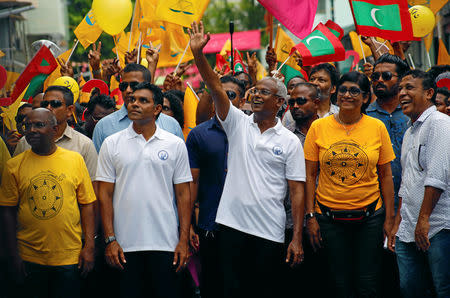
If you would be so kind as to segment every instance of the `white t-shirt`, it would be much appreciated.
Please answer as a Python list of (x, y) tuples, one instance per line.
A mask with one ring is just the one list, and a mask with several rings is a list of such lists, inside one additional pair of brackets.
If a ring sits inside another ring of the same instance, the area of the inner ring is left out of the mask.
[(128, 128), (106, 138), (100, 149), (96, 179), (94, 180), (115, 183), (113, 199), (115, 235), (124, 252), (155, 250), (160, 251), (174, 251), (179, 240), (178, 229), (178, 217), (173, 185), (192, 181), (186, 146), (180, 138), (157, 127), (153, 136), (147, 142), (142, 135), (135, 133), (131, 123)]
[(227, 135), (229, 144), (228, 163), (228, 171), (216, 218), (216, 222), (224, 225), (255, 236), (277, 242), (284, 242), (285, 219), (284, 200), (287, 189), (287, 180), (305, 181), (305, 163), (303, 149), (299, 140), (294, 134), (284, 127), (277, 118), (277, 125), (262, 133), (253, 119), (253, 115), (248, 116), (230, 104), (231, 107), (225, 121), (220, 121)]

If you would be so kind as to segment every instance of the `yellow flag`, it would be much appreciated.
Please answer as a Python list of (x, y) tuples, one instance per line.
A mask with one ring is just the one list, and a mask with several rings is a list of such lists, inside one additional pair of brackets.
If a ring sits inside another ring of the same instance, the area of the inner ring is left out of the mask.
[[(59, 63), (58, 63), (57, 67), (48, 77), (44, 82), (44, 86), (43, 90), (45, 91), (57, 78), (61, 77), (60, 68), (61, 70)], [(59, 55), (58, 58), (62, 58), (65, 62), (68, 59), (72, 50), (73, 49), (68, 49), (67, 51)]]
[[(354, 31), (350, 31), (349, 34), (354, 51), (356, 51), (361, 59), (364, 57), (362, 52), (358, 34)], [(370, 49), (366, 44), (361, 41), (363, 48), (365, 57), (368, 57), (372, 55), (372, 53)]]
[(14, 72), (8, 72), (7, 70), (7, 80), (3, 88), (7, 91), (12, 91), (13, 87), (14, 84), (20, 75), (20, 73)]
[[(282, 62), (283, 62), (289, 57), (291, 49), (295, 46), (295, 44), (293, 40), (282, 30), (280, 26), (278, 26), (277, 31), (275, 42), (275, 47), (274, 47), (277, 57), (277, 61)], [(302, 69), (297, 65), (295, 58), (291, 56), (287, 62), (285, 64), (299, 71)]]
[(74, 33), (82, 45), (85, 49), (91, 44), (95, 42), (99, 37), (103, 31), (100, 27), (96, 22), (92, 11), (91, 9), (83, 19), (79, 25), (75, 28)]
[(230, 39), (227, 39), (227, 40), (224, 44), (220, 52), (220, 55), (223, 56), (228, 56), (227, 52), (231, 53), (231, 43)]
[(196, 113), (198, 102), (197, 96), (194, 91), (189, 84), (187, 89), (186, 87), (183, 106), (184, 112), (184, 123), (183, 132), (185, 140), (186, 140), (189, 133), (196, 125)]
[(1, 117), (3, 118), (3, 122), (8, 129), (9, 130), (17, 130), (15, 116), (16, 118), (18, 107), (19, 109), (22, 100), (28, 88), (28, 86), (27, 86), (19, 97), (10, 105), (6, 107), (0, 107), (2, 112)]
[(260, 62), (261, 61), (257, 60), (257, 71), (256, 78), (258, 82), (260, 80), (267, 76), (267, 72), (265, 68)]
[[(128, 48), (128, 37), (130, 33), (125, 33), (123, 30), (122, 32), (115, 36), (113, 36), (113, 41), (114, 39), (115, 46), (112, 50), (115, 55), (118, 56), (120, 64), (122, 68), (125, 67), (125, 53), (127, 52)], [(131, 51), (134, 47), (134, 46), (129, 50)]]
[(437, 65), (449, 65), (450, 63), (450, 56), (448, 52), (442, 39), (439, 39), (439, 50), (437, 62)]
[(187, 62), (193, 60), (193, 54), (188, 46), (189, 42), (189, 36), (183, 32), (183, 27), (175, 24), (169, 23), (165, 23), (164, 26), (165, 30), (161, 41), (162, 45), (159, 59), (158, 63), (158, 67), (168, 67), (177, 65), (184, 52), (187, 46), (187, 50), (181, 62)]
[(209, 0), (159, 0), (156, 9), (156, 20), (164, 21), (174, 23), (180, 25), (184, 27), (190, 27), (193, 21), (199, 22), (201, 19), (209, 3)]
[(6, 55), (5, 54), (4, 52), (0, 50), (0, 58)]

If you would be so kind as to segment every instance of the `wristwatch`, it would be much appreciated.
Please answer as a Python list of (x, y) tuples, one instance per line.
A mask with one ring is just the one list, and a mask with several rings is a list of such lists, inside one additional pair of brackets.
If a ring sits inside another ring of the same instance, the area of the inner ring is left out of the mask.
[(305, 215), (305, 219), (308, 220), (315, 217), (315, 214), (311, 212), (306, 214)]
[(104, 242), (105, 240), (105, 245), (109, 245), (108, 244), (114, 241), (116, 241), (116, 237), (114, 236), (108, 236), (110, 237), (105, 237)]

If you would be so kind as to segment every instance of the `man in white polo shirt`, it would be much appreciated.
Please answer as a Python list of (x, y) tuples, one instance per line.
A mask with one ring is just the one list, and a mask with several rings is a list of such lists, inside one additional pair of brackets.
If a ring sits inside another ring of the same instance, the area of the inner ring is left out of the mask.
[(144, 82), (136, 86), (127, 106), (128, 116), (132, 122), (128, 128), (106, 138), (100, 150), (96, 180), (100, 181), (99, 190), (100, 207), (106, 246), (105, 253), (107, 264), (121, 270), (119, 289), (121, 297), (139, 297), (145, 294), (154, 297), (181, 297), (179, 271), (186, 265), (188, 254), (188, 243), (190, 222), (192, 207), (190, 202), (189, 183), (192, 179), (189, 166), (187, 150), (183, 141), (178, 137), (159, 128), (155, 122), (162, 109), (163, 97), (161, 90), (157, 86)]
[[(224, 297), (276, 297), (277, 280), (283, 259), (295, 266), (303, 260), (303, 252), (301, 243), (304, 208), (304, 195), (305, 165), (302, 147), (298, 138), (291, 132), (283, 127), (276, 115), (288, 92), (283, 83), (273, 78), (265, 78), (257, 82), (252, 94), (252, 102), (253, 116), (248, 116), (232, 106), (217, 77), (209, 65), (202, 51), (209, 40), (209, 35), (204, 35), (203, 23), (193, 23), (190, 32), (190, 43), (195, 62), (213, 98), (217, 115), (227, 135), (229, 144), (228, 163), (228, 172), (216, 219), (222, 226), (219, 242), (224, 286)], [(294, 234), (285, 256), (283, 251), (284, 231), (286, 217), (283, 202), (289, 185), (294, 225)]]

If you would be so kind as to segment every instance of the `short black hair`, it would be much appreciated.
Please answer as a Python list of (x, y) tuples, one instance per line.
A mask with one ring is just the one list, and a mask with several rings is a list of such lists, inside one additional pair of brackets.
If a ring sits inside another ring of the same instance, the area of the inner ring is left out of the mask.
[(160, 88), (157, 86), (148, 82), (141, 82), (133, 88), (133, 92), (137, 91), (138, 90), (146, 89), (152, 92), (153, 94), (153, 100), (155, 105), (163, 105), (163, 94)]
[(311, 83), (307, 82), (301, 82), (303, 83), (298, 83), (294, 85), (293, 90), (294, 90), (298, 87), (306, 87), (313, 91), (314, 93), (314, 97), (318, 99), (320, 99), (321, 95), (320, 90), (317, 86)]
[(110, 96), (103, 94), (98, 94), (100, 95), (92, 96), (90, 99), (87, 105), (87, 109), (90, 114), (94, 112), (96, 105), (100, 105), (102, 107), (106, 109), (114, 109), (115, 105), (114, 101)]
[[(295, 75), (297, 76), (292, 77), (287, 81), (286, 86), (288, 86), (291, 80), (292, 80), (296, 78), (298, 78), (304, 80), (306, 82), (307, 82), (305, 78), (304, 77), (300, 75)], [(294, 85), (297, 86), (297, 85), (298, 84)]]
[[(237, 72), (232, 76), (236, 77), (242, 74), (246, 75), (248, 79), (248, 83), (250, 87), (251, 86), (253, 85), (253, 81), (250, 75), (247, 73), (243, 71), (238, 71), (240, 72)], [(244, 85), (246, 85), (245, 82)]]
[(436, 94), (439, 93), (445, 96), (446, 98), (446, 100), (448, 100), (450, 96), (450, 91), (445, 87), (440, 87), (442, 88), (437, 88), (436, 90)]
[(412, 76), (413, 78), (417, 78), (422, 79), (422, 88), (425, 90), (433, 89), (435, 91), (431, 99), (431, 101), (434, 105), (436, 102), (435, 100), (436, 96), (436, 90), (437, 88), (436, 83), (431, 74), (427, 72), (421, 70), (415, 69), (416, 70), (411, 70), (405, 73), (401, 79), (401, 80), (407, 76)]
[(428, 72), (434, 80), (441, 74), (445, 72), (450, 72), (450, 65), (434, 65), (436, 66), (432, 66), (428, 71)]
[(25, 103), (23, 104), (18, 108), (17, 113), (15, 117), (16, 123), (18, 123), (18, 124), (22, 122), (25, 117), (25, 115), (20, 115), (20, 113), (23, 109), (28, 107), (31, 108), (32, 108), (32, 105), (29, 103)]
[(395, 55), (392, 55), (388, 53), (385, 53), (377, 59), (374, 65), (374, 69), (378, 64), (383, 63), (395, 64), (396, 66), (396, 71), (399, 77), (401, 77), (410, 69), (407, 63), (404, 61), (399, 57)]
[(343, 83), (348, 82), (352, 82), (357, 84), (361, 90), (364, 95), (368, 96), (368, 98), (367, 102), (362, 104), (361, 108), (361, 112), (365, 113), (366, 108), (369, 106), (371, 97), (371, 85), (369, 80), (366, 75), (356, 71), (350, 71), (352, 72), (345, 73), (340, 79), (338, 83), (337, 90)]
[(322, 70), (326, 71), (330, 77), (331, 82), (332, 86), (336, 86), (338, 83), (339, 78), (340, 76), (340, 72), (332, 65), (328, 63), (322, 63), (313, 67), (311, 71), (309, 76), (311, 76), (315, 73)]
[(45, 93), (52, 91), (58, 91), (62, 93), (65, 101), (66, 106), (70, 106), (74, 104), (74, 96), (71, 90), (68, 88), (64, 86), (59, 86), (53, 85), (55, 86), (49, 86), (45, 91)]
[(150, 83), (151, 81), (151, 74), (149, 70), (145, 67), (142, 65), (134, 63), (129, 63), (131, 64), (127, 64), (123, 70), (124, 73), (135, 72), (141, 72), (145, 81)]
[(228, 75), (220, 78), (220, 82), (223, 83), (228, 83), (230, 82), (236, 85), (238, 86), (240, 97), (244, 97), (246, 89), (245, 87), (245, 83), (242, 81), (238, 79), (233, 76)]
[(168, 99), (167, 100), (169, 101), (171, 109), (174, 115), (174, 117), (178, 122), (180, 124), (180, 128), (184, 126), (184, 116), (183, 103), (179, 97), (174, 94), (174, 92), (169, 92), (169, 91), (163, 93), (163, 97)]
[(173, 95), (177, 97), (178, 97), (178, 98), (181, 102), (182, 104), (184, 101), (185, 92), (184, 92), (180, 90), (175, 89), (171, 89), (171, 90), (166, 91), (164, 94), (168, 93)]

